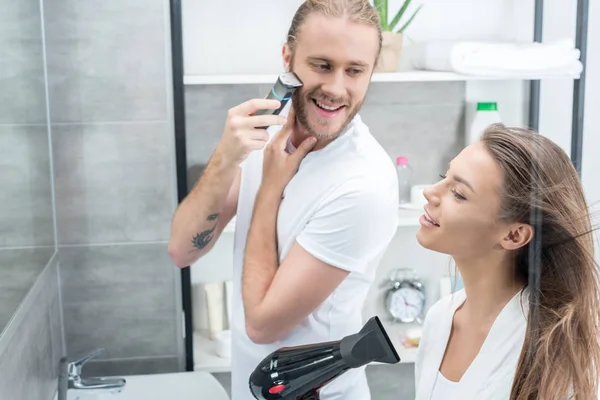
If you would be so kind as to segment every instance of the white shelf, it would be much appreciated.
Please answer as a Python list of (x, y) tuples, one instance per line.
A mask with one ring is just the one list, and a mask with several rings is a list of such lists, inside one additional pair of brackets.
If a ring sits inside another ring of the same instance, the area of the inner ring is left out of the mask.
[(229, 359), (220, 357), (216, 354), (214, 342), (207, 337), (197, 332), (194, 332), (193, 342), (194, 350), (194, 371), (203, 371), (211, 373), (226, 372), (231, 372), (231, 360)]
[[(399, 217), (398, 226), (402, 227), (419, 226), (419, 219), (424, 210), (399, 209)], [(227, 224), (223, 231), (225, 233), (231, 233), (235, 232), (235, 225), (236, 219), (234, 216), (231, 221)]]
[[(544, 74), (542, 73), (533, 75), (529, 74), (525, 74), (521, 76), (486, 76), (466, 75), (449, 72), (428, 71), (422, 70), (388, 73), (373, 73), (372, 82), (429, 82), (452, 81), (470, 81), (493, 80), (534, 80), (557, 79), (579, 79), (579, 74), (573, 75)], [(229, 75), (184, 75), (184, 85), (208, 85), (231, 84), (273, 84), (277, 78), (278, 74), (233, 74)]]

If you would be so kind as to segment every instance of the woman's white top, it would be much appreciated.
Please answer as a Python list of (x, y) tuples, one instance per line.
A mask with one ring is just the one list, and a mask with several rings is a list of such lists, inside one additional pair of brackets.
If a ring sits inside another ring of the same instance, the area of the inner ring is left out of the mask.
[(479, 352), (458, 383), (449, 381), (440, 374), (440, 365), (446, 350), (455, 312), (466, 299), (466, 293), (463, 289), (441, 299), (431, 307), (426, 316), (415, 365), (416, 400), (458, 399), (465, 400), (475, 399), (480, 400), (508, 400), (510, 394), (516, 369), (525, 338), (528, 308), (527, 297), (520, 291), (507, 303), (494, 322)]
[(451, 381), (444, 377), (442, 373), (438, 372), (436, 380), (431, 397), (431, 400), (459, 400), (463, 398), (463, 394), (461, 390), (461, 386), (460, 382), (455, 382)]

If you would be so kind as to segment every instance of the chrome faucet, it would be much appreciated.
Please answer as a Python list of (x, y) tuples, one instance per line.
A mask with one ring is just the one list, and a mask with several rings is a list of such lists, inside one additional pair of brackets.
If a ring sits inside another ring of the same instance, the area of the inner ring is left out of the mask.
[[(126, 383), (125, 378), (111, 378), (105, 377), (83, 378), (81, 375), (83, 367), (89, 360), (104, 352), (104, 349), (95, 349), (92, 353), (88, 354), (73, 362), (68, 362), (65, 357), (61, 358), (61, 363), (59, 381), (58, 400), (67, 400), (67, 391), (74, 391), (81, 395), (88, 394), (111, 393), (117, 393), (122, 391)], [(79, 398), (79, 396), (74, 397)]]

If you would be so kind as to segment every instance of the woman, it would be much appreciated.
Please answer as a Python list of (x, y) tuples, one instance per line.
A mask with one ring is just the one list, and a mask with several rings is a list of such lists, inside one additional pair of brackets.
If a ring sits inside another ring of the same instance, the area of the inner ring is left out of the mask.
[(415, 368), (417, 400), (490, 399), (532, 400), (537, 399), (597, 399), (600, 361), (599, 329), (600, 305), (599, 275), (593, 257), (593, 241), (589, 214), (579, 178), (568, 156), (552, 141), (536, 133), (495, 124), (484, 132), (481, 141), (466, 148), (451, 162), (443, 179), (424, 192), (427, 202), (417, 237), (420, 244), (426, 248), (452, 256), (463, 280), (464, 289), (438, 301), (427, 313)]

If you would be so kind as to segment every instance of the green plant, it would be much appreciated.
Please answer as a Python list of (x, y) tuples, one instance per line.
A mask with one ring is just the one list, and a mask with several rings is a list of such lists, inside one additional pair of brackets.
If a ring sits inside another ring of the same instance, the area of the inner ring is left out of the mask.
[(409, 25), (413, 20), (423, 5), (421, 4), (412, 15), (408, 20), (402, 27), (395, 31), (396, 27), (405, 13), (407, 9), (411, 2), (411, 0), (406, 0), (394, 17), (390, 23), (388, 16), (388, 0), (374, 0), (374, 6), (379, 14), (380, 20), (380, 24), (383, 31), (402, 33)]

